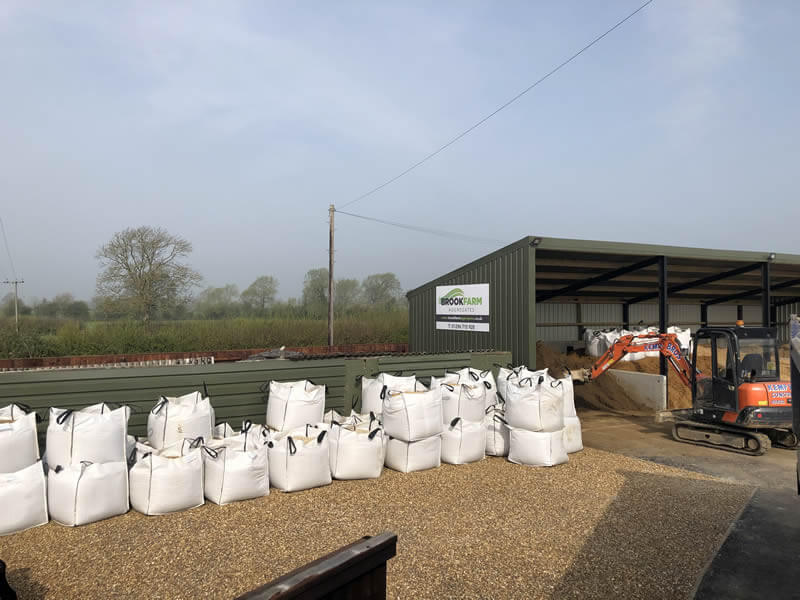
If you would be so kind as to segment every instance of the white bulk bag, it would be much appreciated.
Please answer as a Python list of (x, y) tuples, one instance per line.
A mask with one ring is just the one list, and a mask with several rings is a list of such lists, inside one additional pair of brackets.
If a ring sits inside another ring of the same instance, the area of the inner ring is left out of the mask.
[(372, 412), (380, 416), (383, 401), (389, 391), (402, 392), (426, 391), (425, 385), (417, 381), (415, 375), (407, 376), (395, 376), (385, 373), (381, 373), (374, 379), (366, 378), (362, 378), (361, 403), (361, 407), (360, 411), (363, 415)]
[(535, 432), (517, 428), (511, 428), (508, 461), (518, 464), (533, 466), (552, 466), (568, 462), (567, 453), (563, 443), (564, 437), (563, 430), (554, 432)]
[(47, 486), (42, 463), (38, 461), (33, 464), (13, 473), (0, 473), (0, 535), (10, 534), (48, 523), (47, 496)]
[(486, 388), (483, 384), (472, 385), (464, 384), (454, 386), (446, 384), (441, 386), (443, 424), (447, 424), (457, 417), (473, 422), (481, 422), (485, 414)]
[[(459, 384), (462, 380), (461, 379), (460, 372), (452, 372), (446, 371), (444, 376), (440, 378), (432, 375), (430, 382), (430, 389), (436, 389), (442, 385), (446, 384), (454, 386)], [(466, 383), (466, 380), (463, 381)]]
[(673, 333), (677, 335), (680, 348), (686, 354), (690, 354), (692, 336), (691, 335), (691, 328), (682, 328), (675, 326), (669, 326), (667, 330), (668, 333)]
[(126, 462), (91, 463), (85, 462), (78, 465), (57, 466), (48, 472), (48, 505), (50, 517), (55, 521), (65, 526), (79, 526), (126, 513), (129, 509), (128, 470)]
[(539, 386), (529, 377), (519, 382), (511, 381), (507, 384), (507, 392), (505, 398), (505, 418), (510, 426), (526, 429), (532, 431), (538, 431), (542, 429), (540, 414), (541, 394)]
[(170, 397), (162, 396), (148, 415), (147, 431), (149, 443), (157, 450), (188, 438), (202, 437), (205, 441), (213, 439), (215, 416), (209, 397), (203, 397), (198, 391), (178, 397)]
[(323, 422), (329, 425), (335, 421), (340, 423), (346, 418), (337, 411), (333, 409), (329, 409), (331, 410), (326, 411), (324, 415)]
[(268, 450), (266, 445), (251, 445), (248, 449), (244, 449), (244, 445), (227, 444), (220, 446), (202, 448), (202, 455), (204, 466), (204, 492), (207, 499), (218, 505), (265, 496), (269, 494)]
[(517, 369), (511, 368), (499, 367), (498, 376), (496, 381), (497, 385), (497, 392), (504, 400), (507, 394), (507, 386), (509, 381), (516, 379), (518, 370), (527, 368), (523, 366), (515, 368)]
[(503, 405), (496, 405), (487, 409), (483, 424), (486, 430), (486, 439), (485, 454), (492, 456), (507, 456), (509, 449), (509, 430), (506, 422), (504, 418), (504, 412), (501, 407)]
[[(213, 448), (218, 448), (224, 446), (232, 447), (238, 450), (247, 451), (256, 449), (267, 445), (272, 438), (272, 432), (263, 425), (255, 425), (248, 419), (243, 422), (241, 431), (225, 438), (219, 439), (214, 439), (206, 445)], [(192, 442), (192, 440), (184, 440), (184, 447), (187, 442)]]
[(139, 512), (148, 515), (159, 515), (193, 508), (204, 504), (204, 491), (203, 464), (200, 448), (193, 448), (183, 456), (168, 456), (170, 448), (161, 453), (153, 453), (142, 457), (130, 470), (130, 502), (132, 507)]
[(563, 412), (564, 418), (577, 416), (575, 407), (574, 396), (574, 383), (570, 374), (565, 377), (560, 379), (563, 387)]
[(37, 462), (40, 456), (38, 442), (36, 416), (35, 412), (26, 413), (21, 407), (12, 404), (0, 410), (0, 473), (11, 473), (19, 471)]
[(320, 427), (309, 426), (292, 430), (269, 444), (270, 481), (273, 486), (284, 492), (298, 491), (330, 484), (332, 482), (330, 466), (330, 448), (327, 430)]
[(579, 418), (576, 416), (572, 417), (568, 416), (565, 417), (564, 438), (564, 446), (567, 453), (572, 453), (580, 451), (583, 449), (581, 424)]
[(383, 403), (383, 411), (382, 415), (384, 430), (389, 436), (408, 442), (419, 440), (440, 434), (443, 430), (442, 409), (442, 387), (437, 390), (432, 390), (425, 392), (389, 392)]
[(213, 430), (212, 439), (219, 440), (235, 436), (236, 432), (232, 426), (226, 422), (214, 426)]
[(486, 437), (486, 430), (482, 422), (471, 422), (457, 416), (444, 430), (441, 443), (442, 461), (451, 464), (464, 464), (478, 461), (485, 458)]
[(325, 396), (326, 389), (324, 385), (316, 385), (306, 380), (287, 382), (270, 381), (266, 421), (267, 427), (279, 431), (286, 431), (309, 424), (322, 422), (324, 418)]
[(99, 463), (108, 462), (124, 462), (127, 458), (127, 426), (130, 410), (127, 406), (112, 410), (107, 404), (101, 403), (78, 410), (51, 408), (46, 437), (46, 452), (48, 465), (53, 468), (57, 466), (78, 465), (83, 461)]
[(539, 406), (540, 412), (541, 430), (546, 431), (557, 431), (563, 429), (564, 425), (564, 403), (565, 388), (562, 380), (552, 378), (546, 376), (540, 386), (540, 402)]
[(388, 468), (405, 473), (435, 468), (441, 466), (441, 436), (437, 435), (414, 442), (407, 442), (394, 438), (389, 438), (386, 448), (385, 464)]
[(385, 453), (384, 440), (385, 436), (381, 427), (377, 426), (370, 430), (367, 426), (333, 424), (330, 431), (330, 469), (333, 479), (348, 480), (378, 478), (381, 474), (383, 468)]
[(470, 368), (464, 368), (459, 371), (459, 381), (462, 383), (469, 383), (473, 385), (482, 385), (486, 390), (485, 404), (484, 409), (497, 404), (497, 394), (498, 390), (494, 376), (490, 369), (482, 371)]

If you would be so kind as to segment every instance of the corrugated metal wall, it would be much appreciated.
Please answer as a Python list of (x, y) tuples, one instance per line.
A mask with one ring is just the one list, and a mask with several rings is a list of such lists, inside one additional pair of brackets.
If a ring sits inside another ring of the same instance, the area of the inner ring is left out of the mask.
[(435, 324), (435, 284), (409, 294), (409, 347), (412, 352), (454, 352), (487, 349), (512, 352), (516, 360), (526, 356), (528, 339), (525, 333), (528, 322), (528, 286), (529, 249), (527, 245), (517, 244), (493, 254), (438, 281), (437, 285), (490, 283), (490, 332), (473, 332), (437, 330)]
[(264, 423), (266, 408), (260, 386), (270, 380), (291, 381), (305, 379), (327, 386), (326, 407), (348, 412), (359, 399), (358, 376), (372, 376), (382, 371), (443, 375), (445, 370), (469, 366), (481, 369), (490, 368), (493, 363), (505, 364), (512, 359), (509, 353), (461, 353), (419, 356), (406, 355), (352, 359), (321, 359), (298, 361), (275, 360), (207, 365), (124, 369), (92, 369), (12, 372), (0, 374), (0, 407), (15, 402), (27, 404), (44, 416), (49, 407), (78, 409), (101, 402), (126, 404), (135, 408), (128, 427), (133, 435), (146, 435), (147, 414), (161, 395), (176, 396), (203, 388), (205, 382), (212, 400), (218, 423), (228, 421), (237, 428), (244, 418), (257, 423)]
[[(579, 340), (578, 326), (567, 324), (580, 322), (587, 327), (597, 329), (621, 327), (623, 323), (622, 304), (583, 304), (579, 306), (575, 303), (545, 303), (537, 305), (537, 339), (544, 341), (563, 342)], [(699, 304), (670, 304), (669, 324), (695, 329), (699, 327), (701, 314)], [(641, 323), (648, 326), (658, 324), (658, 305), (641, 303), (631, 305), (629, 316), (631, 327)], [(737, 319), (737, 305), (716, 305), (709, 307), (708, 315), (710, 324), (733, 324)], [(753, 325), (761, 323), (761, 306), (747, 305), (744, 309), (744, 321)], [(790, 311), (784, 311), (785, 317), (779, 312), (778, 324), (787, 323)], [(788, 332), (782, 332), (787, 340)]]

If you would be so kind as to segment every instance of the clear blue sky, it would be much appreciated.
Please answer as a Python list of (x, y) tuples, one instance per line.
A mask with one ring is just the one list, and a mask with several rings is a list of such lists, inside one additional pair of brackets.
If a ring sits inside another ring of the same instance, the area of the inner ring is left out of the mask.
[[(327, 265), (327, 204), (342, 204), (391, 177), (511, 97), (640, 4), (641, 0), (537, 2), (193, 2), (77, 3), (6, 0), (0, 4), (0, 209), (27, 299), (68, 291), (87, 299), (94, 293), (96, 248), (121, 228), (145, 224), (161, 226), (194, 242), (191, 262), (212, 286), (235, 282), (242, 289), (262, 273), (278, 276), (282, 298), (299, 294), (306, 269)], [(395, 271), (406, 289), (528, 234), (800, 253), (800, 203), (797, 195), (800, 49), (796, 28), (800, 7), (793, 1), (657, 0), (615, 33), (455, 146), (390, 187), (346, 209), (366, 215), (496, 239), (499, 243), (459, 242), (367, 223), (340, 215), (337, 224), (337, 276), (359, 278), (372, 272)], [(0, 278), (11, 274), (5, 255), (0, 253)]]

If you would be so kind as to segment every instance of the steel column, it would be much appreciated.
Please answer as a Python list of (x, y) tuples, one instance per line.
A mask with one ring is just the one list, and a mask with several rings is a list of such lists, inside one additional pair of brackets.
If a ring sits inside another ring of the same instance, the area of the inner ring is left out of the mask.
[(744, 306), (740, 304), (738, 305), (737, 306), (737, 321), (743, 321), (744, 319)]
[(771, 291), (770, 288), (770, 262), (764, 262), (761, 269), (762, 279), (761, 295), (762, 313), (762, 324), (765, 328), (770, 326)]
[(702, 327), (708, 327), (708, 304), (702, 304), (700, 308), (701, 314), (700, 320)]
[(627, 302), (622, 305), (623, 315), (623, 328), (629, 331), (630, 327), (630, 317), (629, 315), (630, 311), (630, 307)]
[[(658, 263), (659, 283), (659, 329), (660, 333), (667, 333), (668, 323), (669, 319), (668, 276), (667, 272), (668, 268), (668, 260), (666, 256), (661, 256)], [(662, 354), (659, 355), (660, 374), (665, 377), (668, 374), (666, 357)], [(667, 404), (669, 407), (669, 399), (667, 396)]]

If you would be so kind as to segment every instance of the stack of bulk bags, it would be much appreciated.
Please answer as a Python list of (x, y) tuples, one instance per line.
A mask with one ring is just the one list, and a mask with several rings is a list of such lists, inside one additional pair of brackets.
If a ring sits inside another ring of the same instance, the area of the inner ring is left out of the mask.
[(38, 461), (26, 467), (11, 473), (0, 473), (0, 535), (6, 535), (48, 523), (47, 488), (42, 462)]
[(507, 456), (509, 451), (509, 430), (505, 418), (505, 409), (502, 402), (486, 408), (483, 424), (486, 431), (486, 439), (485, 454), (491, 456)]
[(37, 462), (40, 458), (37, 431), (37, 414), (17, 404), (12, 404), (0, 409), (0, 473), (13, 473), (21, 470)]
[(459, 371), (459, 381), (462, 383), (470, 383), (474, 385), (481, 385), (486, 388), (485, 401), (485, 409), (497, 403), (497, 394), (498, 390), (494, 376), (491, 370), (480, 371), (470, 368), (464, 368)]
[(46, 437), (46, 455), (48, 465), (51, 469), (60, 466), (78, 465), (84, 461), (96, 463), (117, 462), (126, 462), (128, 445), (127, 432), (127, 424), (130, 412), (128, 407), (113, 409), (103, 402), (78, 410), (51, 408)]
[(381, 373), (374, 379), (366, 378), (362, 378), (361, 383), (361, 414), (368, 414), (373, 411), (377, 416), (381, 414), (383, 407), (383, 401), (389, 392), (409, 392), (426, 391), (425, 385), (418, 381), (414, 375), (408, 376), (395, 376), (385, 373)]
[(505, 420), (510, 430), (508, 459), (513, 463), (535, 466), (550, 466), (567, 462), (567, 454), (564, 448), (564, 414), (563, 383), (544, 374), (537, 379), (526, 377), (516, 382), (509, 382), (506, 403)]
[(389, 392), (383, 402), (383, 424), (385, 433), (390, 437), (387, 444), (385, 463), (389, 468), (403, 472), (408, 472), (438, 467), (441, 462), (441, 435), (443, 431), (442, 402), (442, 386), (425, 392)]
[(179, 442), (186, 438), (202, 437), (205, 441), (213, 438), (215, 419), (214, 411), (209, 398), (197, 391), (178, 397), (170, 397), (162, 396), (148, 415), (147, 429), (149, 444), (154, 448), (158, 450)]
[(265, 496), (269, 494), (268, 436), (262, 436), (258, 428), (254, 429), (250, 420), (243, 424), (242, 433), (220, 440), (215, 440), (211, 445), (203, 447), (202, 455), (204, 470), (204, 492), (207, 499), (216, 504), (221, 505)]
[(171, 446), (145, 454), (134, 464), (129, 473), (131, 506), (139, 512), (148, 515), (160, 515), (190, 509), (204, 504), (204, 473), (201, 453), (203, 440), (199, 438), (190, 443), (177, 443)]
[(327, 428), (323, 424), (319, 426), (308, 426), (292, 429), (269, 443), (270, 483), (283, 492), (293, 492), (328, 485), (332, 482), (330, 464), (330, 448)]
[(326, 389), (324, 385), (316, 385), (307, 380), (291, 382), (270, 381), (266, 420), (267, 427), (280, 432), (288, 431), (305, 425), (323, 422), (324, 417), (325, 397)]
[(479, 461), (485, 458), (486, 438), (486, 430), (482, 421), (468, 421), (461, 417), (455, 417), (443, 430), (441, 448), (441, 457), (443, 462), (456, 465)]
[(577, 452), (583, 449), (582, 442), (581, 424), (575, 409), (574, 396), (574, 384), (570, 375), (559, 380), (563, 387), (563, 404), (564, 426), (564, 446), (567, 454)]
[(62, 525), (79, 526), (126, 513), (129, 509), (128, 467), (126, 462), (93, 463), (85, 461), (79, 464), (59, 465), (50, 470), (48, 477), (48, 505), (51, 518)]
[(383, 430), (377, 423), (369, 425), (363, 424), (341, 424), (334, 422), (330, 429), (330, 470), (333, 478), (342, 480), (365, 479), (377, 478), (381, 475), (385, 460), (386, 440)]

